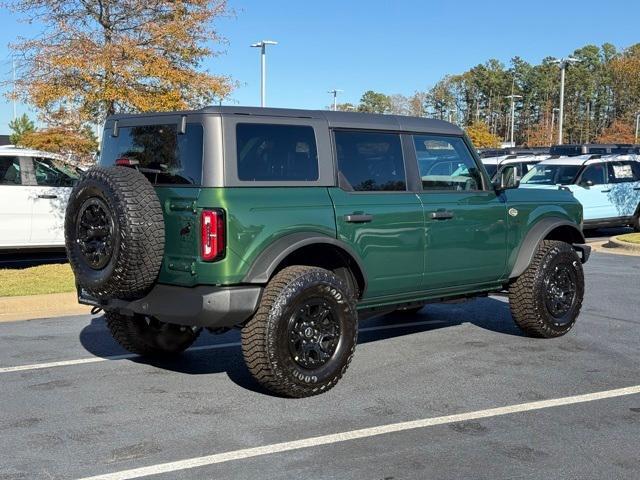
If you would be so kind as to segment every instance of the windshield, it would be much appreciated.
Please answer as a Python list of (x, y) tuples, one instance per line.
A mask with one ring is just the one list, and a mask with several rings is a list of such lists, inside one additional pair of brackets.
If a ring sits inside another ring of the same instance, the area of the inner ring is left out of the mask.
[(537, 164), (522, 178), (520, 183), (525, 184), (550, 185), (567, 185), (573, 183), (582, 165), (541, 164)]

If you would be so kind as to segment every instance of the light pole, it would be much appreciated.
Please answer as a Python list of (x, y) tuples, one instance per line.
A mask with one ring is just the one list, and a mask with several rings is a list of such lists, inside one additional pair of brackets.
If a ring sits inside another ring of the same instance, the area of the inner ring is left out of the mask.
[(634, 143), (638, 144), (638, 140), (640, 128), (640, 112), (636, 113), (636, 120), (635, 137), (635, 141)]
[(515, 115), (515, 99), (517, 98), (519, 99), (524, 98), (520, 95), (511, 94), (511, 95), (504, 97), (506, 98), (510, 98), (511, 100), (511, 128), (510, 139), (511, 147), (515, 147), (514, 138)]
[(261, 107), (266, 107), (266, 45), (277, 45), (278, 43), (274, 41), (270, 40), (262, 40), (262, 41), (249, 45), (254, 48), (261, 48)]
[(328, 92), (328, 93), (333, 95), (333, 111), (337, 111), (337, 94), (343, 92), (343, 90), (338, 89), (334, 89), (329, 91)]
[(555, 114), (560, 110), (557, 108), (553, 108), (552, 111), (552, 118), (550, 132), (551, 130), (550, 139), (550, 145), (553, 144), (553, 133), (555, 121)]
[(561, 69), (560, 101), (559, 109), (558, 124), (558, 144), (562, 145), (563, 141), (563, 125), (564, 103), (565, 76), (565, 72), (567, 65), (578, 62), (579, 60), (570, 56), (565, 58), (557, 59), (552, 62), (559, 64)]
[(16, 93), (16, 68), (15, 55), (13, 55), (12, 58), (12, 65), (13, 87), (13, 120), (15, 121), (17, 117)]

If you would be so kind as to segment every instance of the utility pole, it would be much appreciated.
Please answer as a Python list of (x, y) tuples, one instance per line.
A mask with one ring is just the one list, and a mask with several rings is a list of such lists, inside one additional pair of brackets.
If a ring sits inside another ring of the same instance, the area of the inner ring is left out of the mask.
[(578, 59), (571, 57), (562, 58), (554, 60), (554, 63), (559, 63), (561, 70), (560, 100), (559, 110), (558, 127), (558, 144), (562, 145), (563, 141), (563, 127), (564, 105), (565, 76), (565, 72), (567, 65), (578, 62)]
[(640, 112), (639, 112), (637, 113), (636, 114), (636, 119), (635, 138), (635, 142), (637, 145), (638, 141), (640, 128)]
[(514, 138), (515, 116), (515, 98), (519, 99), (524, 98), (520, 95), (511, 94), (511, 95), (504, 97), (511, 99), (511, 117), (510, 138), (510, 142), (512, 147), (515, 147)]
[(257, 48), (261, 48), (261, 107), (266, 107), (266, 45), (276, 45), (279, 43), (274, 41), (268, 40), (262, 40), (262, 41), (251, 44), (250, 47)]
[(333, 111), (337, 111), (337, 97), (338, 93), (342, 93), (344, 91), (339, 89), (338, 89), (335, 89), (328, 91), (328, 93), (333, 95)]

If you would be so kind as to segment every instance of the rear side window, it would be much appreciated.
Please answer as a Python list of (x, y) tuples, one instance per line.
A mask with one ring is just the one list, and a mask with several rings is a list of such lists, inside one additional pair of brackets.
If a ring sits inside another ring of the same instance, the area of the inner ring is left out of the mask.
[(65, 187), (71, 187), (75, 185), (80, 177), (81, 172), (72, 166), (58, 160), (46, 158), (33, 158), (36, 181), (37, 185), (42, 186)]
[(119, 160), (135, 167), (141, 172), (155, 185), (170, 184), (200, 185), (202, 175), (203, 139), (203, 127), (198, 124), (187, 124), (185, 134), (179, 134), (176, 124), (152, 125), (124, 127), (118, 128), (118, 137), (112, 137), (112, 129), (105, 129), (100, 162), (103, 165), (113, 165)]
[(21, 179), (20, 164), (18, 157), (0, 157), (0, 185), (21, 185), (22, 183)]
[(309, 126), (239, 123), (236, 127), (237, 159), (238, 178), (242, 181), (315, 181), (319, 178), (317, 147), (313, 127)]
[(354, 191), (406, 191), (406, 185), (405, 170), (400, 137), (398, 134), (369, 132), (335, 131), (335, 143), (337, 155), (338, 167), (341, 175)]
[(635, 182), (640, 181), (640, 162), (628, 162), (611, 162), (607, 164), (609, 183), (616, 183)]

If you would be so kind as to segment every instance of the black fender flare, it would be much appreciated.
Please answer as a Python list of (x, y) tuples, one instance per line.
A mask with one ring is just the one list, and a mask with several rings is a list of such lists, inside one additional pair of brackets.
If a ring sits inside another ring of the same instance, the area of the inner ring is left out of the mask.
[(580, 240), (579, 242), (572, 242), (570, 243), (584, 244), (585, 240), (584, 236), (579, 226), (568, 220), (557, 217), (546, 217), (536, 223), (529, 231), (521, 243), (517, 256), (509, 277), (510, 279), (518, 277), (527, 269), (531, 262), (538, 246), (547, 236), (550, 232), (559, 227), (569, 227), (574, 230)]
[(292, 234), (286, 235), (277, 239), (264, 249), (254, 261), (243, 279), (243, 283), (256, 284), (266, 284), (279, 264), (290, 254), (303, 247), (314, 244), (326, 244), (336, 247), (344, 252), (358, 267), (363, 277), (364, 285), (361, 294), (366, 290), (367, 284), (367, 280), (366, 271), (362, 262), (358, 255), (351, 246), (335, 238), (315, 232), (299, 232)]

